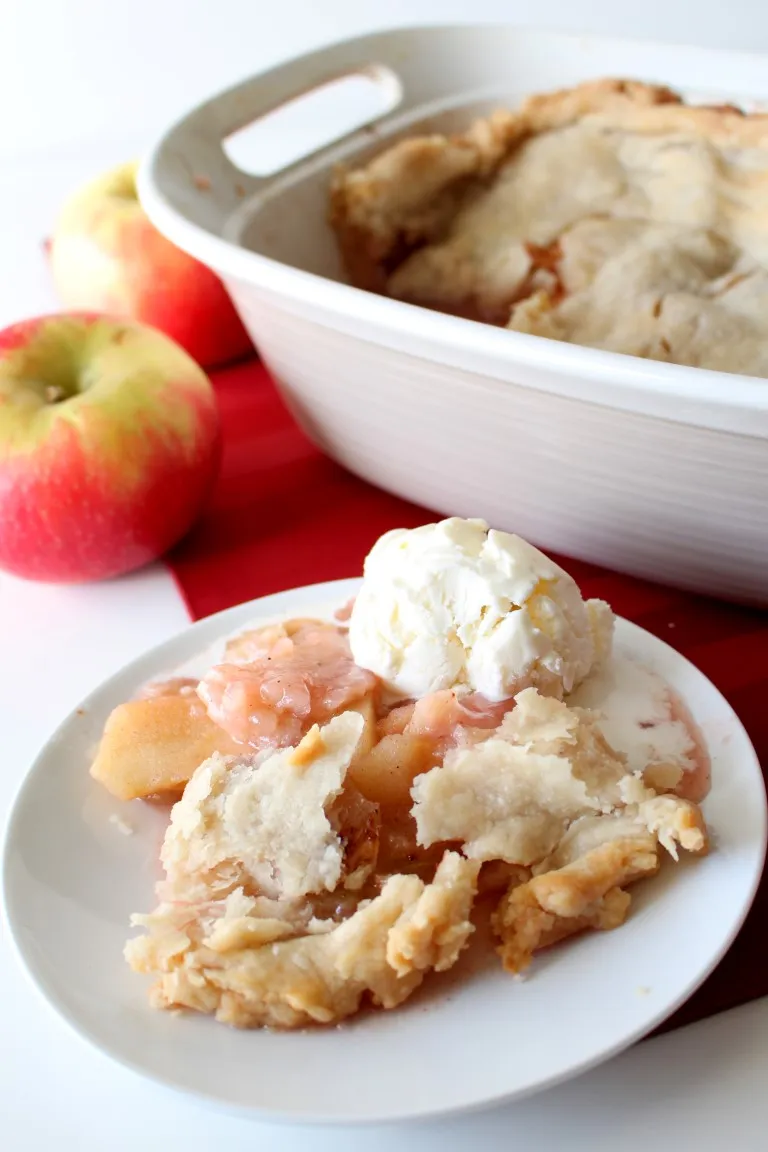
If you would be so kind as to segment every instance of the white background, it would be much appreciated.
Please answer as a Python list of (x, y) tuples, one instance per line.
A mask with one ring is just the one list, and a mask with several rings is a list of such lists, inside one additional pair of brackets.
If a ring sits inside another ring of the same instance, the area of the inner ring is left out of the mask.
[(2, 276), (6, 282), (0, 293), (0, 325), (55, 306), (40, 248), (66, 192), (105, 167), (142, 154), (175, 119), (201, 100), (247, 76), (320, 45), (390, 25), (502, 21), (655, 40), (768, 51), (768, 6), (765, 0), (173, 0), (0, 0), (0, 161)]
[(255, 0), (49, 0), (1, 0), (2, 66), (0, 70), (0, 153), (52, 148), (111, 137), (119, 140), (150, 139), (197, 100), (249, 74), (315, 46), (383, 26), (487, 20), (626, 35), (651, 39), (760, 50), (768, 48), (768, 10), (763, 0), (433, 0)]
[[(768, 10), (765, 0), (609, 0), (463, 0), (146, 0), (0, 0), (0, 325), (55, 305), (39, 246), (63, 197), (79, 179), (144, 149), (176, 116), (218, 88), (315, 45), (386, 25), (487, 19), (710, 45), (768, 51)], [(489, 1152), (535, 1149), (539, 1152), (644, 1152), (653, 1145), (702, 1152), (758, 1152), (768, 1146), (764, 1088), (768, 1078), (768, 1000), (646, 1044), (574, 1083), (514, 1107), (445, 1124), (347, 1133), (275, 1128), (212, 1113), (137, 1081), (76, 1041), (32, 994), (3, 940), (0, 944), (0, 1148), (5, 1152), (165, 1152), (169, 1149), (289, 1152), (376, 1152), (458, 1152), (476, 1143)], [(184, 625), (185, 612), (169, 576), (159, 567), (122, 581), (83, 590), (22, 584), (0, 573), (0, 824), (27, 765), (54, 726), (92, 687), (126, 661)]]

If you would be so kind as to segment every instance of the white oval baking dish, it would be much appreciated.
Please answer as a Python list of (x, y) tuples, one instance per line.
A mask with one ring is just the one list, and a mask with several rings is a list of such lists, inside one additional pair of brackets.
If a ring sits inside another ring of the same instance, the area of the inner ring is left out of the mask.
[[(372, 482), (443, 514), (483, 516), (497, 527), (518, 532), (544, 547), (620, 570), (706, 592), (761, 603), (768, 603), (768, 381), (660, 363), (501, 330), (373, 295), (344, 284), (334, 240), (326, 223), (327, 189), (333, 165), (370, 154), (392, 138), (430, 127), (452, 130), (492, 107), (516, 102), (527, 94), (609, 75), (660, 82), (708, 102), (768, 97), (768, 68), (762, 56), (484, 26), (400, 30), (368, 36), (315, 52), (234, 87), (194, 110), (165, 135), (140, 170), (139, 193), (150, 218), (172, 241), (220, 273), (292, 412), (313, 440), (338, 461)], [(273, 177), (256, 178), (234, 167), (221, 141), (268, 111), (334, 77), (362, 72), (383, 85), (397, 109)]]

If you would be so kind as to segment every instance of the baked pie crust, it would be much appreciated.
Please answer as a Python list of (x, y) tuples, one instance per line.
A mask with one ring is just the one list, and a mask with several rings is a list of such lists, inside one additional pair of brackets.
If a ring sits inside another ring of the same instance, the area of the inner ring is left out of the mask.
[(604, 80), (529, 98), (517, 111), (498, 111), (456, 136), (431, 135), (401, 140), (361, 168), (339, 172), (332, 183), (329, 215), (352, 284), (404, 301), (523, 332), (645, 358), (768, 378), (768, 115), (744, 113), (735, 107), (688, 106), (671, 89), (632, 81)]

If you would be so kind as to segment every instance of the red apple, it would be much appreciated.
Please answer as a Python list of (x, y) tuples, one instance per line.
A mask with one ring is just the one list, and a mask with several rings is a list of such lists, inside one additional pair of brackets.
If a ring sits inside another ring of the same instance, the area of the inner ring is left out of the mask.
[(179, 347), (155, 329), (104, 317), (71, 315), (41, 317), (15, 325), (0, 334), (0, 567), (25, 578), (54, 582), (83, 582), (119, 575), (157, 558), (186, 532), (196, 517), (216, 475), (220, 456), (220, 433), (215, 395), (205, 372)]
[(75, 193), (63, 208), (51, 239), (50, 261), (57, 292), (66, 308), (107, 313), (140, 321), (159, 329), (178, 342), (202, 367), (209, 368), (231, 361), (252, 350), (252, 343), (221, 281), (211, 270), (174, 246), (153, 227), (136, 197), (136, 164), (126, 164), (101, 176)]

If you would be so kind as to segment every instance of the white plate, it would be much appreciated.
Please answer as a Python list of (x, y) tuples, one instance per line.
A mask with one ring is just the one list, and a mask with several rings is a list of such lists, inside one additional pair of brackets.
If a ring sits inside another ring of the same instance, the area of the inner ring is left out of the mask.
[[(709, 858), (668, 869), (637, 891), (631, 920), (617, 932), (586, 936), (537, 959), (527, 980), (515, 981), (491, 958), (461, 980), (451, 973), (429, 979), (423, 994), (392, 1013), (371, 1013), (338, 1029), (300, 1033), (236, 1032), (203, 1017), (154, 1012), (147, 1006), (144, 980), (131, 972), (121, 957), (131, 911), (150, 909), (165, 818), (161, 812), (139, 802), (121, 805), (90, 779), (86, 768), (108, 712), (148, 679), (165, 673), (258, 617), (316, 613), (348, 601), (360, 582), (345, 581), (287, 592), (243, 605), (203, 621), (139, 659), (98, 688), (49, 740), (23, 784), (10, 819), (4, 857), (4, 903), (10, 930), (29, 974), (52, 1006), (83, 1037), (129, 1069), (218, 1104), (278, 1120), (347, 1122), (395, 1120), (472, 1108), (530, 1093), (583, 1071), (623, 1049), (656, 1026), (691, 994), (723, 956), (746, 915), (762, 871), (766, 838), (766, 798), (760, 769), (748, 738), (730, 707), (703, 675), (666, 645), (625, 620), (617, 622), (617, 645), (663, 675), (685, 697), (707, 740), (713, 763), (713, 787), (704, 807), (717, 842)], [(129, 823), (135, 834), (123, 835), (112, 815)]]

